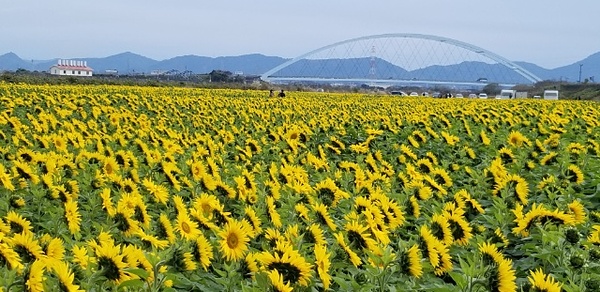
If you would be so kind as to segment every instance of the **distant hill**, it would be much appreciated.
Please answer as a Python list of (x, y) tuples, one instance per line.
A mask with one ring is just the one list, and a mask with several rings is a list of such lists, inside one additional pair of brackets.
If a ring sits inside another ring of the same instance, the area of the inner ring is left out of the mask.
[(572, 82), (579, 81), (579, 75), (580, 66), (581, 64), (581, 79), (582, 83), (585, 79), (592, 77), (597, 81), (595, 82), (600, 82), (600, 52), (593, 54), (582, 60), (569, 65), (557, 68), (552, 70), (552, 74), (556, 77), (553, 79), (564, 78), (569, 78), (566, 80)]
[(259, 75), (288, 60), (280, 57), (271, 57), (258, 54), (249, 54), (251, 55), (219, 57), (215, 58), (191, 55), (181, 56), (159, 62), (153, 65), (152, 70), (173, 70), (184, 71), (188, 70), (197, 73), (208, 73), (214, 70), (225, 70), (233, 72), (242, 72), (245, 74)]
[(23, 60), (14, 53), (10, 52), (0, 56), (0, 70), (5, 70), (12, 71), (16, 70), (20, 68), (24, 69), (31, 68), (31, 64), (29, 64), (25, 61)]
[[(281, 57), (258, 54), (251, 54), (238, 56), (210, 57), (191, 55), (180, 56), (160, 61), (130, 52), (126, 52), (102, 58), (78, 58), (73, 60), (83, 60), (98, 73), (103, 73), (107, 70), (116, 70), (122, 74), (139, 73), (149, 73), (155, 70), (165, 71), (176, 70), (181, 72), (188, 71), (201, 74), (210, 72), (214, 70), (225, 70), (233, 72), (241, 72), (247, 75), (259, 75), (289, 60)], [(497, 64), (466, 62), (459, 64), (444, 66), (434, 66), (408, 71), (381, 59), (377, 59), (376, 75), (378, 79), (399, 78), (408, 79), (451, 80), (453, 75), (458, 74), (469, 79), (475, 80), (491, 72), (497, 72), (510, 71), (510, 69)], [(285, 69), (280, 73), (291, 72), (303, 72), (302, 75), (310, 75), (322, 77), (353, 78), (366, 78), (370, 77), (371, 58), (358, 58), (343, 60), (337, 59), (315, 60), (302, 60)], [(600, 82), (600, 51), (578, 62), (553, 69), (546, 69), (534, 64), (526, 62), (514, 62), (518, 65), (535, 74), (544, 80), (564, 80), (573, 82), (579, 80), (579, 70), (582, 63), (582, 81), (593, 76), (596, 80)], [(57, 59), (41, 61), (26, 61), (11, 52), (0, 56), (0, 71), (14, 71), (20, 68), (29, 70), (46, 71), (53, 65), (57, 63)], [(525, 78), (514, 82), (526, 82)]]

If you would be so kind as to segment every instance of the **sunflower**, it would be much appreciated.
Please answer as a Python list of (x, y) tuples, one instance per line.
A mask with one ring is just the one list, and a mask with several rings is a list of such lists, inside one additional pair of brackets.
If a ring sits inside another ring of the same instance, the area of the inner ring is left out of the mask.
[(442, 275), (449, 272), (453, 269), (453, 265), (450, 253), (449, 248), (447, 245), (443, 244), (439, 241), (435, 246), (435, 247), (438, 251), (439, 261), (439, 265), (435, 266), (434, 267), (434, 273), (438, 276)]
[(198, 228), (198, 224), (194, 221), (192, 221), (187, 212), (179, 212), (177, 216), (175, 229), (180, 233), (181, 237), (187, 240), (195, 240), (199, 236), (201, 232)]
[(474, 160), (476, 158), (476, 154), (474, 150), (471, 148), (467, 146), (464, 146), (463, 148), (465, 151), (468, 157), (472, 160)]
[(484, 174), (486, 174), (488, 181), (492, 179), (497, 184), (505, 177), (509, 174), (508, 173), (502, 162), (502, 159), (498, 157), (491, 162), (489, 167), (485, 169)]
[(411, 135), (417, 142), (421, 143), (425, 143), (427, 142), (427, 138), (426, 137), (421, 131), (417, 130), (416, 130), (412, 132)]
[(166, 248), (169, 246), (169, 242), (166, 240), (162, 240), (150, 234), (146, 234), (144, 230), (140, 229), (133, 234), (136, 236), (140, 239), (144, 248), (153, 248), (161, 250)]
[(494, 234), (492, 236), (492, 241), (495, 243), (499, 243), (506, 247), (507, 245), (508, 247), (509, 242), (508, 238), (507, 238), (499, 227), (494, 230)]
[[(152, 263), (150, 263), (146, 257), (145, 252), (140, 248), (135, 245), (131, 244), (127, 244), (122, 248), (122, 252), (123, 258), (128, 267), (134, 267), (144, 269), (148, 273), (148, 277), (149, 281), (152, 281), (154, 277), (154, 267)], [(137, 278), (137, 275), (132, 275), (133, 278)]]
[(572, 214), (574, 218), (575, 224), (578, 224), (585, 223), (586, 219), (585, 207), (577, 200), (567, 205), (569, 210)]
[(279, 228), (283, 227), (282, 226), (281, 218), (276, 208), (275, 199), (271, 196), (267, 196), (266, 200), (267, 204), (267, 214), (270, 220), (274, 227)]
[(515, 160), (515, 156), (510, 148), (509, 148), (504, 147), (499, 150), (498, 151), (499, 156), (503, 163), (504, 164), (509, 164), (514, 162)]
[(346, 222), (345, 229), (348, 240), (352, 246), (358, 249), (374, 250), (377, 245), (377, 243), (371, 238), (371, 234), (366, 232), (370, 228), (361, 224), (356, 221)]
[(72, 262), (79, 265), (83, 270), (86, 270), (91, 260), (91, 259), (88, 255), (88, 251), (86, 247), (84, 246), (80, 247), (76, 245), (74, 245), (72, 249), (72, 251), (73, 257)]
[(332, 231), (336, 231), (337, 227), (331, 218), (327, 210), (327, 207), (323, 204), (321, 204), (317, 203), (316, 205), (312, 205), (312, 207), (316, 214), (316, 216), (318, 223), (322, 224), (326, 224)]
[(248, 241), (249, 243), (248, 231), (241, 222), (231, 219), (225, 226), (218, 234), (221, 239), (220, 244), (220, 249), (224, 256), (230, 261), (236, 261), (243, 258), (244, 254), (248, 249)]
[(513, 228), (513, 233), (518, 234), (522, 236), (529, 236), (529, 228), (537, 221), (543, 224), (547, 222), (559, 224), (570, 225), (575, 225), (575, 218), (573, 215), (567, 214), (558, 210), (552, 211), (547, 210), (542, 204), (538, 205), (534, 203), (530, 211), (524, 215), (520, 214), (522, 207), (517, 206), (518, 209), (514, 210), (513, 212), (520, 215), (513, 221), (517, 223), (517, 226)]
[(81, 220), (81, 216), (78, 211), (78, 208), (77, 201), (69, 200), (68, 201), (64, 203), (65, 213), (65, 217), (68, 224), (69, 231), (73, 234), (79, 233), (80, 229)]
[(263, 252), (258, 255), (258, 259), (269, 273), (270, 272), (275, 270), (280, 273), (284, 281), (294, 285), (298, 284), (305, 287), (309, 284), (311, 276), (311, 266), (301, 254), (290, 245), (286, 244), (282, 244), (277, 247), (275, 252), (271, 253), (267, 251)]
[[(34, 234), (31, 232), (27, 233), (23, 233), (15, 234), (10, 240), (10, 244), (13, 249), (19, 256), (24, 263), (29, 263), (35, 260), (41, 260), (44, 256), (43, 250), (38, 241), (34, 239)], [(4, 240), (8, 241), (8, 238)]]
[(235, 198), (236, 194), (236, 190), (222, 181), (218, 180), (217, 182), (216, 180), (215, 190), (211, 191), (213, 192), (218, 196), (224, 198), (226, 197), (231, 199)]
[(495, 187), (493, 194), (498, 195), (502, 190), (507, 189), (514, 189), (514, 196), (519, 200), (521, 204), (526, 205), (528, 201), (529, 188), (526, 180), (517, 174), (510, 174), (500, 179), (500, 180)]
[(355, 267), (358, 267), (362, 265), (362, 261), (360, 257), (351, 249), (345, 241), (345, 238), (342, 232), (339, 232), (334, 234), (336, 241), (340, 247), (344, 250), (348, 258)]
[(57, 277), (59, 282), (59, 287), (61, 291), (75, 292), (84, 291), (79, 289), (79, 286), (74, 284), (74, 274), (71, 270), (66, 262), (60, 261), (52, 265), (52, 269)]
[(118, 230), (124, 233), (125, 236), (130, 236), (134, 234), (140, 228), (138, 222), (132, 219), (134, 212), (133, 210), (127, 208), (126, 204), (118, 204), (113, 219), (115, 223)]
[(44, 281), (47, 279), (44, 275), (45, 268), (45, 264), (40, 260), (36, 260), (30, 267), (28, 273), (26, 277), (25, 285), (28, 292), (35, 292), (39, 291), (41, 292), (45, 291), (44, 286)]
[(327, 243), (324, 233), (319, 224), (314, 223), (312, 224), (306, 228), (308, 232), (306, 232), (304, 237), (306, 242), (310, 243), (314, 243), (316, 245), (326, 245)]
[(15, 189), (14, 185), (12, 183), (12, 178), (9, 173), (7, 173), (5, 168), (3, 164), (0, 164), (0, 182), (4, 188), (10, 191), (14, 191)]
[(268, 276), (270, 280), (273, 287), (273, 291), (276, 292), (289, 292), (293, 291), (293, 289), (290, 285), (290, 284), (289, 280), (284, 282), (284, 277), (277, 271), (279, 270), (272, 270), (268, 272)]
[(386, 196), (382, 196), (379, 202), (380, 208), (385, 216), (384, 220), (387, 224), (392, 230), (403, 224), (405, 218), (399, 205), (392, 199)]
[(314, 249), (315, 259), (315, 263), (317, 270), (317, 274), (321, 280), (324, 289), (328, 291), (332, 278), (329, 274), (329, 269), (331, 265), (331, 261), (330, 260), (331, 254), (327, 253), (327, 249), (325, 245), (317, 244)]
[(430, 262), (433, 267), (438, 267), (440, 263), (440, 254), (438, 250), (437, 246), (442, 244), (433, 235), (427, 226), (423, 225), (420, 229), (420, 250), (423, 251), (425, 257), (428, 257)]
[(442, 131), (441, 134), (444, 139), (448, 145), (453, 146), (458, 142), (460, 141), (460, 138), (445, 131)]
[(297, 214), (297, 216), (305, 221), (310, 221), (309, 217), (309, 213), (310, 211), (306, 206), (305, 204), (301, 203), (297, 203), (294, 207), (295, 210)]
[(567, 173), (566, 175), (570, 182), (574, 183), (578, 185), (582, 184), (584, 181), (584, 175), (580, 168), (577, 166), (573, 164), (572, 164), (568, 166)]
[(417, 159), (416, 166), (422, 174), (429, 174), (434, 168), (433, 163), (428, 159), (423, 158), (418, 160)]
[(100, 195), (102, 199), (102, 205), (103, 209), (107, 211), (108, 215), (111, 217), (115, 216), (116, 212), (116, 210), (112, 202), (111, 195), (111, 191), (109, 188), (105, 188), (100, 194)]
[(481, 143), (487, 146), (491, 143), (491, 141), (487, 135), (485, 131), (486, 130), (481, 130), (479, 137)]
[(527, 277), (529, 281), (532, 286), (532, 289), (535, 289), (539, 291), (554, 292), (560, 292), (562, 288), (562, 284), (556, 281), (551, 275), (547, 275), (540, 269), (533, 271), (529, 271), (531, 275)]
[(329, 207), (334, 207), (338, 204), (341, 199), (346, 199), (350, 197), (349, 194), (341, 190), (331, 178), (326, 178), (325, 180), (320, 182), (315, 185), (315, 190), (320, 201), (324, 204)]
[(560, 142), (560, 134), (556, 133), (553, 134), (551, 134), (545, 141), (544, 139), (544, 144), (549, 146), (551, 148), (556, 148), (559, 146)]
[(496, 263), (496, 264), (500, 262), (500, 261), (504, 259), (504, 257), (498, 250), (495, 244), (484, 242), (486, 243), (479, 244), (479, 251), (481, 252), (483, 259), (484, 263), (490, 265)]
[(112, 178), (116, 176), (120, 169), (120, 167), (117, 161), (114, 157), (109, 156), (107, 157), (103, 157), (102, 161), (103, 165), (102, 168), (104, 176), (105, 175), (110, 178)]
[(177, 178), (181, 175), (181, 171), (178, 167), (174, 162), (167, 162), (166, 160), (161, 162), (161, 166), (166, 178), (169, 183), (175, 190), (180, 191), (181, 191), (181, 184)]
[(412, 136), (408, 136), (407, 139), (408, 141), (411, 145), (412, 146), (417, 149), (421, 146), (420, 145), (419, 142), (415, 139), (416, 138)]
[(197, 265), (195, 261), (194, 262), (194, 257), (193, 253), (189, 252), (184, 252), (182, 261), (183, 263), (183, 267), (185, 271), (194, 271), (197, 269)]
[(0, 234), (0, 263), (4, 264), (8, 263), (10, 267), (10, 269), (14, 269), (18, 271), (22, 271), (24, 267), (22, 263), (21, 264), (21, 259), (18, 253), (13, 250), (7, 243), (1, 241), (3, 236), (1, 232)]
[(254, 279), (255, 275), (255, 274), (259, 272), (259, 269), (256, 260), (256, 254), (252, 253), (248, 253), (245, 257), (240, 266), (242, 276), (246, 279)]
[(451, 245), (454, 240), (448, 219), (442, 215), (438, 214), (434, 214), (431, 220), (431, 231), (433, 236), (438, 240), (447, 245)]
[(431, 173), (431, 176), (432, 174), (434, 180), (440, 185), (450, 188), (453, 184), (452, 180), (447, 172), (442, 168), (434, 168)]
[(43, 248), (44, 252), (46, 256), (45, 261), (48, 266), (53, 263), (56, 262), (61, 261), (63, 260), (65, 251), (62, 240), (59, 238), (51, 238)]
[(400, 254), (398, 259), (401, 269), (402, 273), (410, 275), (416, 278), (420, 278), (423, 274), (423, 267), (421, 262), (421, 258), (420, 251), (417, 244), (415, 244)]
[(252, 229), (252, 233), (254, 237), (262, 233), (261, 222), (260, 218), (256, 213), (254, 209), (250, 206), (247, 206), (244, 210), (244, 218), (249, 222)]
[(554, 187), (557, 183), (557, 178), (553, 175), (548, 175), (550, 176), (545, 176), (538, 184), (536, 189), (543, 190), (547, 188), (550, 188)]
[(419, 158), (418, 157), (409, 147), (404, 144), (402, 144), (401, 146), (400, 144), (400, 149), (403, 154), (402, 157), (406, 156), (410, 158), (414, 161), (415, 161)]
[(472, 233), (472, 229), (467, 220), (461, 215), (455, 212), (450, 213), (445, 213), (444, 216), (446, 218), (452, 233), (453, 238), (455, 243), (459, 245), (466, 246), (473, 235)]
[(9, 211), (5, 217), (4, 216), (4, 221), (8, 224), (10, 228), (10, 232), (14, 234), (23, 233), (23, 232), (27, 233), (31, 233), (32, 231), (32, 227), (30, 221), (25, 218), (18, 213), (14, 211)]
[(550, 152), (542, 158), (539, 163), (541, 164), (539, 165), (551, 165), (557, 162), (557, 158), (558, 154), (557, 152)]
[(19, 161), (13, 161), (13, 173), (14, 177), (20, 177), (26, 180), (32, 181), (30, 182), (34, 184), (34, 185), (39, 183), (40, 181), (39, 177), (28, 163), (23, 162)]
[(568, 152), (574, 155), (581, 155), (586, 153), (587, 152), (587, 148), (583, 145), (579, 143), (570, 143), (566, 148)]
[(439, 184), (435, 179), (428, 175), (424, 175), (423, 177), (425, 183), (426, 182), (428, 186), (430, 186), (433, 190), (438, 191), (435, 193), (437, 197), (441, 198), (442, 196), (447, 195), (448, 192), (443, 185)]
[(142, 182), (143, 185), (146, 189), (152, 196), (155, 202), (158, 202), (164, 205), (166, 205), (169, 199), (169, 189), (164, 186), (159, 184), (155, 184), (151, 179), (147, 177)]
[(600, 225), (594, 225), (593, 227), (594, 231), (590, 233), (587, 239), (590, 243), (597, 245), (600, 245)]
[(407, 212), (408, 214), (414, 216), (415, 218), (419, 218), (420, 216), (420, 206), (418, 200), (414, 197), (416, 196), (411, 196), (409, 199), (408, 203)]
[(487, 284), (490, 291), (507, 292), (512, 292), (517, 291), (516, 281), (515, 270), (512, 269), (512, 262), (510, 259), (506, 259), (502, 258), (494, 265), (492, 265), (489, 271), (489, 275)]
[(508, 144), (515, 147), (520, 147), (524, 145), (522, 144), (530, 145), (531, 142), (530, 142), (528, 138), (518, 131), (512, 131), (509, 135), (507, 139)]
[(116, 246), (111, 243), (107, 243), (103, 244), (102, 243), (95, 248), (95, 254), (97, 259), (98, 269), (106, 279), (110, 280), (117, 284), (125, 281), (131, 279), (131, 275), (126, 270), (128, 267), (126, 263), (123, 260), (124, 255), (121, 254), (121, 249), (119, 245)]

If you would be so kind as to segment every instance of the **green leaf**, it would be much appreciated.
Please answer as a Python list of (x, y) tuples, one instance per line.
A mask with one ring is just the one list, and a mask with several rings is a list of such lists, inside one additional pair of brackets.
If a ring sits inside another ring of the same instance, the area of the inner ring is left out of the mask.
[[(119, 291), (124, 291), (129, 288), (141, 288), (144, 286), (145, 282), (139, 279), (131, 279), (133, 280), (128, 280), (121, 283), (118, 287)], [(136, 289), (134, 290), (138, 290), (140, 289)]]
[(137, 268), (128, 268), (124, 270), (132, 274), (136, 275), (142, 279), (147, 279), (149, 275), (149, 274), (146, 270)]
[(467, 286), (468, 281), (464, 275), (464, 274), (457, 272), (451, 271), (453, 272), (449, 272), (449, 274), (451, 277), (456, 283), (460, 288), (466, 288)]

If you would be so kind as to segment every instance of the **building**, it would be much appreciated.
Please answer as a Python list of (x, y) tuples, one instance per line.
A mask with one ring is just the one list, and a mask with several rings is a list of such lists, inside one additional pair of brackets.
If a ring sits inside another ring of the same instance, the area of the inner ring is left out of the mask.
[(49, 70), (49, 73), (53, 75), (70, 76), (86, 76), (90, 77), (93, 73), (93, 69), (87, 66), (87, 61), (69, 60), (58, 59), (57, 65), (53, 65)]

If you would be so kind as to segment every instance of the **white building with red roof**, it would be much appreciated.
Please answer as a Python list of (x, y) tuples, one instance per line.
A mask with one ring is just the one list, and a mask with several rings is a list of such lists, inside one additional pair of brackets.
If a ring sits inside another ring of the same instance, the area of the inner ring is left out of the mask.
[(71, 60), (67, 60), (59, 59), (56, 65), (54, 65), (49, 69), (49, 73), (53, 75), (72, 76), (85, 76), (90, 77), (93, 73), (93, 69), (87, 66), (87, 61)]

